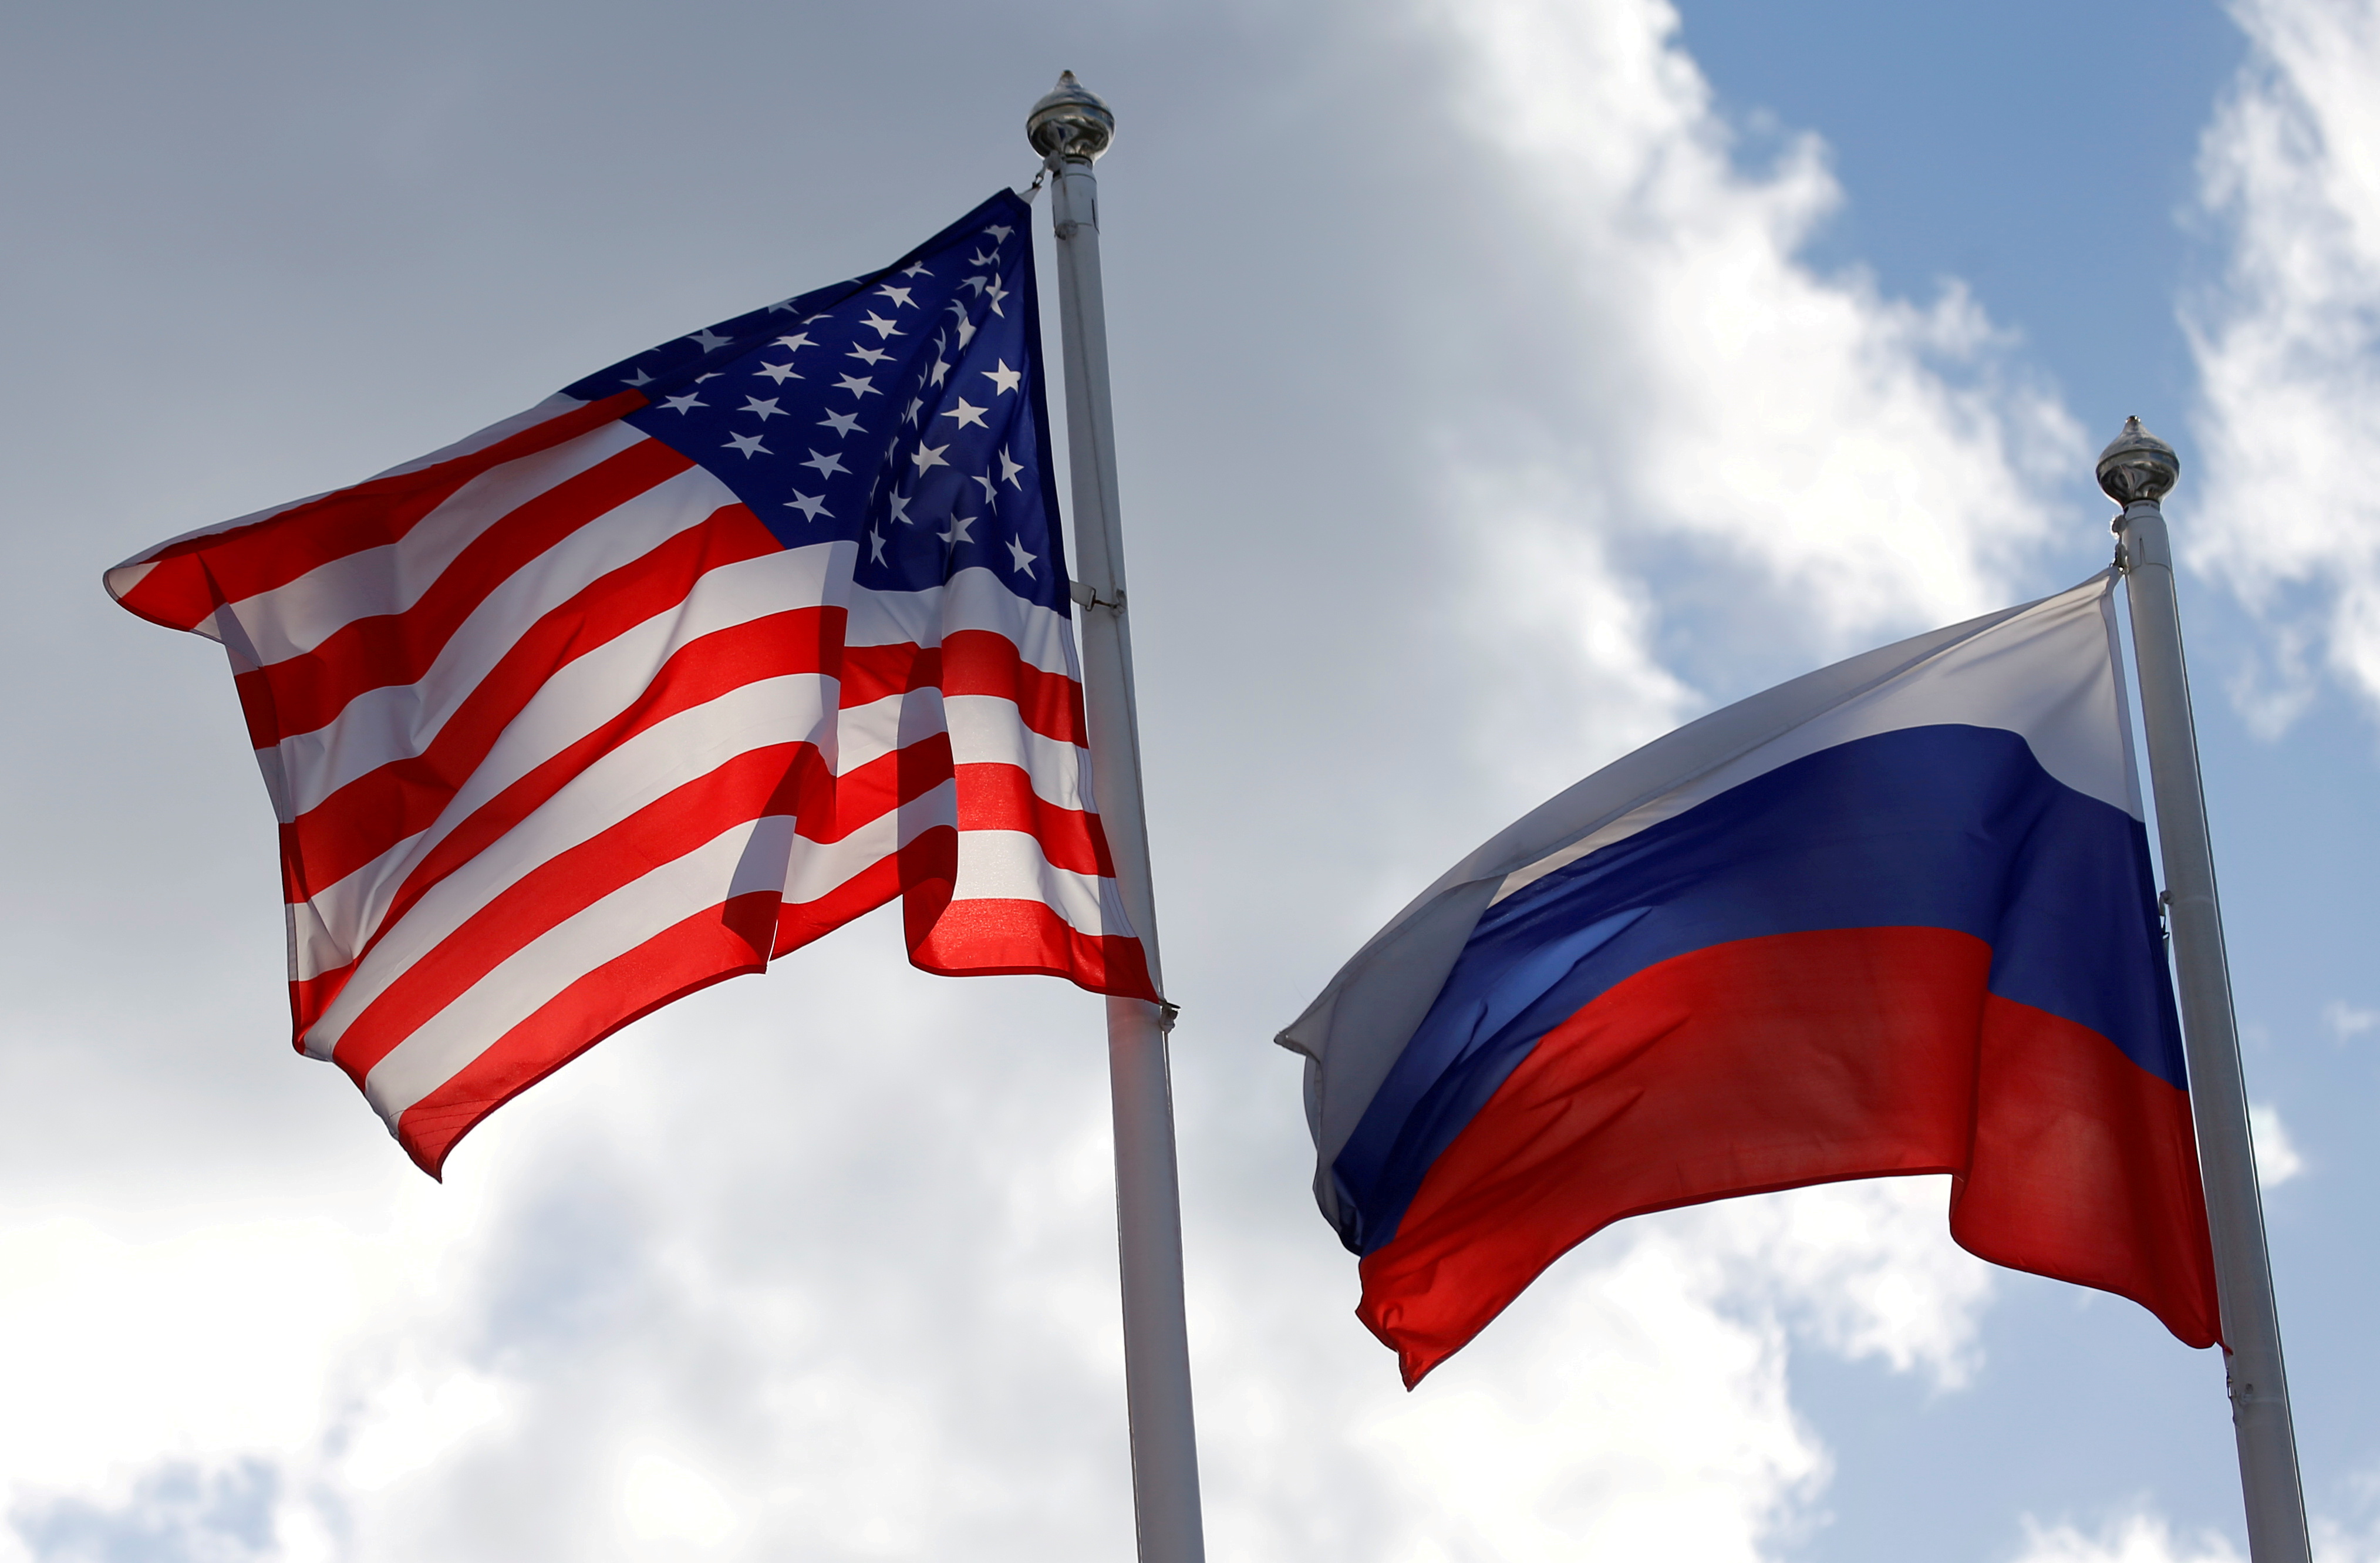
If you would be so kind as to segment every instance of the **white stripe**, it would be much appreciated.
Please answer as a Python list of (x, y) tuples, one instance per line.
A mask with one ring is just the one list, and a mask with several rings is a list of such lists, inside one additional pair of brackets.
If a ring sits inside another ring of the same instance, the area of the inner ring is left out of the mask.
[[(179, 534), (103, 572), (103, 582), (113, 597), (120, 602), (155, 566), (162, 556), (182, 543), (253, 525), (342, 491), (333, 490), (281, 504)], [(480, 450), (516, 433), (586, 404), (558, 393), (530, 409), (497, 422), (463, 440), (378, 475), (392, 476)], [(210, 620), (196, 631), (220, 640)]]
[(1540, 877), (1784, 765), (1858, 739), (1920, 727), (1959, 725), (2006, 729), (2024, 738), (2045, 772), (2074, 790), (2140, 816), (2105, 615), (2107, 594), (2096, 580), (2034, 605), (1984, 632), (1961, 641), (1724, 764), (1710, 770), (1504, 877), (1497, 901)]
[[(350, 700), (333, 721), (319, 729), (285, 738), (278, 745), (295, 805), (301, 812), (316, 807), (339, 788), (391, 762), (419, 756), (530, 625), (582, 591), (589, 582), (642, 556), (677, 533), (702, 523), (733, 498), (712, 476), (696, 467), (635, 497), (565, 538), (497, 587), (458, 628), (418, 682), (370, 690)], [(650, 675), (626, 688), (641, 690)]]
[(978, 567), (958, 571), (943, 587), (917, 592), (892, 592), (852, 587), (845, 642), (852, 646), (910, 643), (929, 647), (940, 646), (947, 634), (963, 630), (988, 630), (1015, 643), (1024, 661), (1044, 671), (1078, 679), (1070, 617), (1028, 602), (1011, 592), (990, 570)]
[(910, 844), (929, 829), (955, 827), (955, 782), (945, 781), (905, 805), (890, 810), (832, 843), (797, 838), (793, 847), (784, 889), (785, 902), (799, 905), (816, 902), (841, 888), (848, 881)]
[(400, 540), (333, 559), (290, 582), (220, 608), (215, 617), (236, 617), (246, 631), (250, 653), (265, 665), (311, 651), (353, 620), (401, 613), (418, 603), (465, 548), (524, 505), (649, 437), (631, 425), (616, 421), (480, 474), (422, 517)]
[(833, 712), (820, 700), (824, 681), (807, 674), (745, 684), (703, 705), (673, 715), (600, 758), (519, 824), (426, 892), (386, 933), (310, 1034), (310, 1052), (334, 1049), (348, 1024), (410, 967), (504, 891), (555, 857), (602, 832), (681, 785), (709, 774), (739, 754), (771, 745), (820, 739), (832, 730)]
[(1026, 727), (1014, 702), (995, 696), (945, 697), (930, 688), (890, 695), (842, 711), (838, 727), (838, 751), (832, 758), (836, 775), (846, 775), (888, 754), (941, 732), (949, 734), (954, 764), (998, 763), (1013, 765), (1026, 773), (1038, 796), (1057, 806), (1091, 812), (1081, 781), (1088, 756), (1080, 747), (1038, 734)]
[(1130, 936), (1130, 925), (1113, 880), (1056, 868), (1048, 861), (1036, 836), (1018, 831), (965, 830), (958, 836), (958, 872), (953, 901), (999, 899), (1038, 902), (1048, 907), (1078, 932), (1095, 937), (1106, 934)]
[(394, 1048), (368, 1073), (364, 1091), (393, 1133), (402, 1114), (462, 1070), (572, 983), (687, 918), (738, 894), (778, 888), (793, 836), (793, 821), (781, 815), (739, 824), (589, 905), (517, 950)]
[(422, 850), (423, 833), (419, 833), (307, 900), (285, 906), (290, 943), (288, 957), (292, 982), (308, 981), (349, 963), (386, 911), (386, 905)]
[(992, 696), (948, 696), (942, 702), (955, 764), (999, 763), (1014, 765), (1027, 773), (1036, 795), (1062, 808), (1097, 812), (1087, 784), (1090, 758), (1086, 749), (1034, 732), (1026, 726), (1014, 702)]

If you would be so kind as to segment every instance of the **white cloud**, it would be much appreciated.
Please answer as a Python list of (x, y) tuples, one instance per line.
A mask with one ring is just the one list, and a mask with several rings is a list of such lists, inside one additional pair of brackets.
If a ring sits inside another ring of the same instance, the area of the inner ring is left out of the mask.
[(2262, 1188), (2269, 1191), (2294, 1178), (2306, 1169), (2306, 1164), (2289, 1132), (2277, 1107), (2269, 1104), (2251, 1104), (2249, 1114), (2256, 1168)]
[[(1597, 752), (1623, 749), (1689, 705), (1687, 692), (1646, 649), (1661, 632), (1643, 572), (1661, 568), (1668, 599), (1706, 640), (1733, 651), (1779, 638), (1808, 659), (2004, 604), (2049, 531), (2044, 485), (2078, 470), (2082, 444), (2062, 406), (2010, 371), (2004, 335), (1955, 283), (1924, 304), (1886, 296), (1863, 274), (1820, 275), (1800, 252), (1841, 198), (1820, 142), (1803, 136), (1766, 171), (1740, 167), (1708, 86), (1677, 40), (1677, 12), (1662, 0), (1577, 6), (1541, 0), (1485, 0), (1430, 11), (1457, 49), (1460, 114), (1500, 183), (1484, 339), (1524, 390), (1484, 411), (1451, 446), (1475, 453), (1453, 497), (1491, 543), (1514, 518), (1524, 524), (1493, 569), (1534, 604), (1569, 589), (1572, 621), (1598, 627), (1565, 661), (1594, 683), (1623, 685), (1635, 703)], [(1571, 558), (1551, 557), (1545, 533), (1560, 530)]]
[(2380, 1011), (2355, 1007), (2343, 1000), (2334, 999), (2325, 1006), (2321, 1019), (2325, 1028), (2330, 1031), (2336, 1040), (2342, 1043), (2380, 1026)]
[(2207, 458), (2203, 497), (2177, 496), (2192, 511), (2179, 528), (2191, 563), (2237, 593), (2270, 631), (2260, 659), (2233, 686), (2243, 710), (2267, 734), (2282, 729), (2304, 708), (2324, 671), (2380, 706), (2380, 98), (2370, 88), (2380, 70), (2380, 9), (2365, 0), (2236, 0), (2230, 8), (2251, 41), (2251, 55), (2203, 139), (2200, 196), (2230, 246), (2221, 283), (2187, 315), (2204, 398), (2196, 429)]
[(2028, 1520), (2026, 1548), (2018, 1563), (2239, 1563), (2240, 1556), (2224, 1538), (2206, 1533), (2193, 1537), (2177, 1533), (2164, 1519), (2141, 1513), (2087, 1533), (2070, 1524), (2046, 1527)]

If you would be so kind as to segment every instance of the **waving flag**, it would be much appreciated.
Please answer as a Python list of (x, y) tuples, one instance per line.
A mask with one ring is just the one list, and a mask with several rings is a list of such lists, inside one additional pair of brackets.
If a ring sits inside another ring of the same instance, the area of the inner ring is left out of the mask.
[(1361, 951), (1280, 1041), (1305, 1056), (1319, 1204), (1361, 1262), (1361, 1318), (1397, 1352), (1408, 1386), (1459, 1349), (1560, 1254), (1618, 1218), (1724, 1197), (1864, 1176), (1950, 1173), (1952, 1237), (1984, 1259), (2131, 1297), (2193, 1347), (2218, 1337), (2209, 1233), (2122, 694), (2107, 575), (2059, 595), (1865, 653), (1715, 713), (1587, 777), (1487, 844), (1429, 888)]
[(936, 973), (1051, 972), (1101, 993), (1154, 997), (1094, 813), (1064, 561), (1050, 470), (1027, 207), (1004, 191), (889, 269), (722, 322), (593, 374), (516, 419), (367, 482), (181, 537), (107, 572), (108, 591), (135, 614), (223, 642), (280, 825), (297, 1046), (346, 1069), (425, 1171), (492, 1108), (628, 1020), (715, 980), (751, 971), (898, 896), (912, 961)]

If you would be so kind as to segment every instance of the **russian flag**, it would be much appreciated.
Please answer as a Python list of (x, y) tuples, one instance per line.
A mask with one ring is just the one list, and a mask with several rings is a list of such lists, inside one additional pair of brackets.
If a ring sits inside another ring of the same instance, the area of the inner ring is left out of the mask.
[(2193, 1348), (2216, 1342), (2220, 1319), (2183, 1062), (2129, 732), (2108, 571), (2064, 593), (1866, 653), (1712, 714), (1592, 775), (1499, 835), (1442, 877), (1370, 941), (1279, 1041), (1305, 1056), (1319, 1206), (1361, 1261), (1361, 1319), (1398, 1354), (1409, 1386), (1463, 1346), (1560, 1254), (1619, 1218), (1715, 1199), (1860, 1177), (1949, 1173), (1951, 1236), (1985, 1260), (2132, 1298)]

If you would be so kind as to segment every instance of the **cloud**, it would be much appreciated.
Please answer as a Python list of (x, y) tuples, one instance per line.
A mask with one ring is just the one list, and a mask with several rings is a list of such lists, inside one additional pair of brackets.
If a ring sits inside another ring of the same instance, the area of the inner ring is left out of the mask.
[(2134, 1515), (2087, 1534), (2070, 1524), (2046, 1527), (2027, 1521), (2027, 1545), (2018, 1563), (2238, 1563), (2240, 1556), (2225, 1539), (2208, 1533), (2193, 1537), (2178, 1534), (2165, 1520), (2146, 1515)]
[(2335, 1040), (2342, 1044), (2380, 1025), (2380, 1011), (2355, 1007), (2341, 999), (2333, 999), (2325, 1005), (2321, 1017), (2323, 1024), (2333, 1035)]
[[(1571, 618), (1605, 638), (1573, 644), (1561, 663), (1585, 683), (1621, 684), (1644, 705), (1628, 741), (1694, 702), (1677, 678), (1730, 681), (1775, 664), (1770, 642), (1809, 660), (1999, 605), (2029, 585), (2050, 531), (2046, 494), (2080, 466), (2082, 441), (2061, 404), (2025, 374), (2006, 334), (1955, 281), (1923, 303), (1888, 296), (1863, 273), (1821, 274), (1801, 250), (1843, 199), (1820, 140), (1802, 135), (1767, 168), (1746, 168), (1664, 0), (1576, 6), (1536, 0), (1484, 0), (1429, 11), (1455, 49), (1459, 119), (1482, 152), (1500, 197), (1482, 264), (1497, 303), (1477, 336), (1516, 394), (1492, 402), (1451, 446), (1475, 452), (1453, 497), (1487, 537), (1514, 533), (1494, 573), (1539, 603), (1571, 583)], [(1550, 532), (1572, 557), (1548, 558)]]
[(2296, 1147), (2276, 1106), (2269, 1104), (2251, 1104), (2250, 1119), (2256, 1168), (2262, 1188), (2271, 1190), (2294, 1178), (2306, 1169), (2306, 1162)]
[(2204, 136), (2199, 196), (2228, 248), (2220, 280), (2184, 313), (2202, 381), (2203, 406), (2194, 426), (2207, 460), (2201, 496), (2178, 495), (2192, 512), (2180, 529), (2189, 563), (2235, 593), (2265, 626), (2265, 643), (2233, 682), (2234, 698), (2261, 731), (2276, 735), (2303, 710), (2325, 674), (2372, 705), (2380, 705), (2380, 105), (2368, 87), (2380, 68), (2380, 10), (2364, 0), (2236, 0), (2230, 10), (2249, 37), (2251, 55)]

